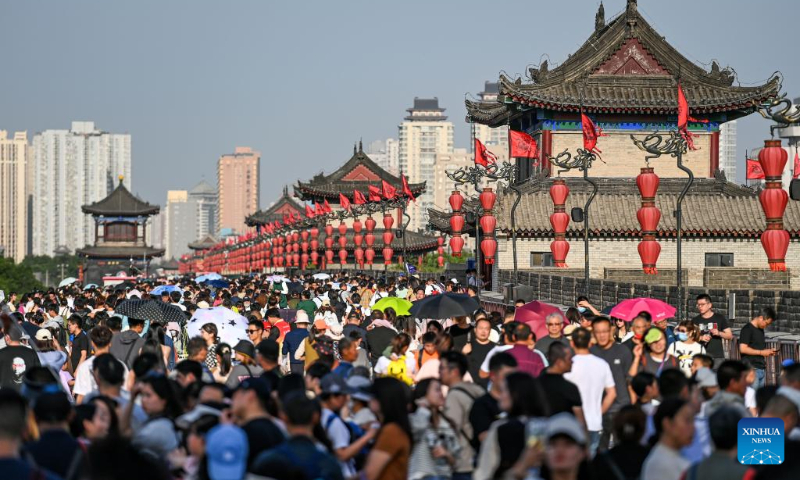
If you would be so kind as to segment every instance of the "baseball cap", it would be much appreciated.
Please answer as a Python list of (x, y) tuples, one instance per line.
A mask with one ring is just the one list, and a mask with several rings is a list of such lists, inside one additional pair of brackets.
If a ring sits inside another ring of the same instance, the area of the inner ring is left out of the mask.
[(249, 341), (245, 340), (241, 340), (232, 348), (235, 352), (246, 356), (252, 359), (255, 359), (255, 346)]
[(278, 343), (274, 340), (269, 338), (261, 341), (256, 348), (259, 354), (266, 359), (276, 362), (278, 361), (279, 353), (279, 347)]
[(237, 389), (235, 390), (253, 390), (260, 399), (265, 400), (269, 398), (272, 390), (269, 382), (265, 379), (261, 377), (248, 377), (241, 381)]
[(658, 341), (662, 338), (664, 334), (659, 330), (654, 328), (649, 330), (645, 337), (645, 342), (649, 345)]
[(309, 318), (307, 313), (303, 310), (298, 310), (296, 313), (295, 322), (293, 323), (298, 324), (308, 324), (309, 322)]
[(242, 429), (233, 425), (217, 425), (209, 431), (206, 437), (207, 444), (214, 447), (208, 449), (207, 457), (209, 476), (216, 480), (239, 480), (245, 476), (248, 454), (248, 438)]
[(322, 298), (321, 305), (322, 306), (330, 306), (331, 304), (329, 299), (327, 298)]
[(580, 445), (586, 445), (586, 435), (584, 430), (577, 421), (574, 416), (567, 412), (563, 412), (550, 417), (546, 429), (546, 437), (549, 442), (554, 437), (562, 435), (570, 438)]
[(35, 336), (36, 340), (43, 341), (48, 341), (53, 339), (52, 335), (50, 331), (45, 328), (40, 328), (37, 332)]
[(346, 383), (351, 392), (351, 398), (365, 402), (369, 402), (372, 398), (372, 394), (370, 392), (371, 383), (369, 379), (365, 377), (357, 375), (352, 375), (347, 379)]
[(710, 369), (706, 367), (700, 367), (695, 374), (695, 379), (699, 387), (703, 388), (714, 387), (718, 386), (717, 381), (716, 374)]
[(322, 318), (318, 318), (313, 322), (313, 327), (318, 330), (327, 330), (328, 327), (326, 322)]
[(320, 387), (323, 394), (340, 394), (345, 395), (351, 393), (351, 390), (347, 383), (341, 376), (335, 373), (329, 373), (322, 377), (320, 383)]

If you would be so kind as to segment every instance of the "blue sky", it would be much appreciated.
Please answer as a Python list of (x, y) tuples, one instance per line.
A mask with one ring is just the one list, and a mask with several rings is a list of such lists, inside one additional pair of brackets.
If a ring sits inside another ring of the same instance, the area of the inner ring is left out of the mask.
[[(148, 201), (164, 204), (167, 189), (188, 189), (203, 178), (215, 184), (216, 158), (242, 144), (262, 152), (261, 201), (263, 207), (279, 196), (282, 185), (339, 167), (351, 154), (353, 142), (362, 137), (365, 142), (397, 135), (397, 126), (416, 97), (438, 97), (456, 127), (456, 146), (465, 147), (469, 141), (463, 101), (466, 92), (479, 92), (485, 80), (495, 80), (501, 70), (517, 75), (549, 56), (551, 66), (561, 62), (590, 35), (598, 2), (593, 0), (534, 0), (274, 1), (137, 0), (133, 1), (5, 1), (0, 16), (0, 41), (4, 51), (0, 90), (0, 129), (38, 131), (51, 128), (68, 128), (71, 120), (93, 120), (103, 130), (133, 134), (133, 190)], [(709, 65), (714, 60), (734, 68), (742, 85), (761, 83), (778, 69), (784, 74), (784, 91), (800, 96), (800, 67), (792, 58), (800, 2), (785, 0), (673, 0), (669, 1), (639, 0), (639, 10), (678, 50), (697, 63)], [(768, 133), (767, 122), (753, 115), (739, 124), (739, 151), (759, 146)], [(626, 0), (607, 0), (605, 4), (607, 20), (624, 9)]]

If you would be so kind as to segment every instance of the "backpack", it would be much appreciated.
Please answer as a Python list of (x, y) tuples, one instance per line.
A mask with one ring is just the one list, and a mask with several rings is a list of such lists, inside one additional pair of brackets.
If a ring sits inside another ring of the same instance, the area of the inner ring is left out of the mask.
[(386, 376), (394, 378), (403, 382), (410, 386), (414, 383), (407, 374), (407, 365), (405, 355), (396, 359), (391, 360), (387, 368)]
[[(339, 419), (344, 424), (348, 431), (349, 437), (348, 443), (351, 444), (363, 436), (365, 432), (360, 426), (353, 422), (343, 420), (337, 413), (333, 412), (328, 418), (324, 426), (325, 431), (327, 432), (334, 420)], [(361, 471), (365, 465), (369, 450), (368, 446), (364, 446), (353, 458), (355, 465), (357, 471)]]

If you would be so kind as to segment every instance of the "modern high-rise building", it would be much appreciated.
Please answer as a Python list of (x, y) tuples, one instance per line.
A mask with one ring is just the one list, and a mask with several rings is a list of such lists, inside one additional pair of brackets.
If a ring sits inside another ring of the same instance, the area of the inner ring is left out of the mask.
[(219, 200), (218, 193), (215, 188), (203, 180), (188, 192), (188, 202), (195, 212), (195, 237), (192, 241), (202, 239), (208, 235), (217, 236), (217, 231), (216, 224), (217, 220), (218, 200)]
[(244, 233), (248, 228), (245, 223), (246, 217), (256, 212), (259, 208), (260, 168), (260, 153), (253, 150), (249, 147), (236, 147), (233, 154), (222, 155), (218, 162), (218, 217), (217, 230), (230, 229), (239, 234)]
[(93, 122), (72, 122), (71, 130), (47, 130), (36, 134), (33, 139), (29, 178), (31, 244), (29, 250), (33, 255), (51, 255), (59, 247), (65, 247), (71, 251), (93, 243), (95, 227), (91, 216), (82, 214), (81, 206), (91, 204), (108, 196), (116, 187), (120, 175), (126, 188), (132, 191), (131, 162), (131, 136), (127, 134), (114, 134), (98, 130)]
[(379, 166), (393, 175), (398, 175), (401, 173), (399, 167), (399, 144), (397, 139), (389, 138), (390, 139), (373, 141), (368, 147), (366, 152), (373, 161)]
[(732, 182), (736, 182), (737, 166), (737, 121), (733, 120), (722, 124), (720, 127), (719, 148), (719, 169), (724, 172), (727, 179)]
[(8, 138), (8, 132), (0, 129), (0, 250), (0, 256), (11, 258), (17, 263), (21, 262), (27, 252), (27, 205), (26, 172), (29, 148), (27, 140), (27, 132), (15, 132), (12, 138)]
[(414, 183), (427, 182), (428, 186), (425, 193), (414, 203), (410, 203), (410, 209), (411, 220), (409, 228), (413, 230), (419, 230), (426, 225), (428, 209), (434, 207), (433, 186), (435, 179), (436, 155), (453, 152), (454, 144), (454, 127), (444, 114), (445, 109), (439, 107), (438, 98), (428, 99), (414, 98), (414, 107), (407, 109), (408, 115), (398, 127), (399, 135), (399, 145), (398, 162), (400, 171), (407, 175), (409, 182)]
[(184, 190), (171, 190), (167, 192), (167, 200), (163, 211), (164, 217), (164, 231), (165, 259), (177, 258), (181, 255), (189, 252), (188, 244), (196, 239), (195, 234), (195, 224), (196, 220), (188, 201), (188, 191)]
[[(502, 150), (508, 151), (508, 128), (504, 127), (490, 128), (489, 126), (479, 123), (473, 123), (475, 137), (488, 147), (493, 153), (498, 154)], [(484, 90), (478, 94), (479, 99), (484, 102), (497, 101), (499, 93), (499, 84), (496, 82), (490, 82), (486, 81), (484, 86)], [(470, 143), (468, 151), (474, 152), (474, 143)]]

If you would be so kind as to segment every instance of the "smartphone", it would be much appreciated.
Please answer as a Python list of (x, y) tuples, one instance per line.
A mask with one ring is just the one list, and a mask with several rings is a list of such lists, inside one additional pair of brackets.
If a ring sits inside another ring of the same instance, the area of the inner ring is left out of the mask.
[(532, 418), (526, 425), (526, 446), (533, 448), (543, 448), (545, 441), (545, 435), (547, 424), (547, 420), (544, 418)]

